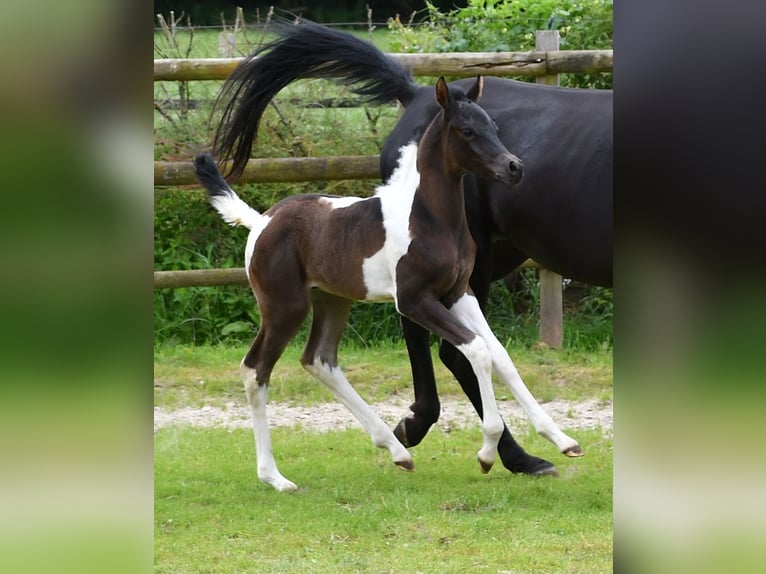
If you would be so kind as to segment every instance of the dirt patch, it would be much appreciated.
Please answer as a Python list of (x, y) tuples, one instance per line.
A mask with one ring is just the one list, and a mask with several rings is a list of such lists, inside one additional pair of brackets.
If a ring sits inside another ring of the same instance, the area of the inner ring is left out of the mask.
[[(325, 403), (312, 406), (294, 406), (273, 402), (268, 408), (270, 427), (299, 426), (306, 430), (315, 432), (362, 427), (346, 408), (338, 403)], [(237, 428), (251, 428), (249, 407), (228, 403), (223, 408), (208, 406), (167, 411), (159, 406), (154, 409), (154, 431), (171, 425), (189, 425), (202, 427)], [(613, 414), (611, 401), (599, 401), (594, 399), (580, 402), (558, 400), (542, 403), (543, 408), (563, 430), (594, 429), (600, 428), (608, 435), (612, 435)], [(467, 399), (463, 401), (449, 399), (442, 401), (441, 414), (437, 426), (448, 433), (451, 428), (461, 428), (478, 424), (478, 417)], [(528, 429), (530, 424), (526, 415), (516, 401), (499, 401), (498, 406), (504, 419), (514, 433)], [(385, 403), (375, 403), (371, 406), (389, 426), (393, 426), (409, 412), (409, 401), (390, 400)]]

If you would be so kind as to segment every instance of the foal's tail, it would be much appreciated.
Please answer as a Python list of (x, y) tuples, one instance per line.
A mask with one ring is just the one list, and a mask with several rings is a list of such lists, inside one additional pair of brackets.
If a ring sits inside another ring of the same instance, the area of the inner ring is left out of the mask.
[(233, 226), (241, 225), (251, 229), (261, 220), (262, 216), (259, 212), (247, 205), (231, 188), (223, 178), (210, 154), (198, 154), (195, 158), (195, 171), (198, 181), (207, 191), (211, 205), (217, 210), (225, 222)]
[(232, 159), (232, 166), (226, 177), (239, 178), (249, 157), (261, 117), (272, 98), (283, 88), (295, 80), (306, 78), (322, 78), (353, 86), (352, 90), (370, 102), (385, 103), (397, 100), (406, 107), (415, 95), (418, 88), (407, 69), (372, 45), (349, 34), (304, 20), (299, 25), (283, 22), (275, 24), (278, 37), (244, 59), (227, 79), (217, 100), (216, 107), (223, 102), (223, 112), (214, 136), (213, 151), (221, 159)]

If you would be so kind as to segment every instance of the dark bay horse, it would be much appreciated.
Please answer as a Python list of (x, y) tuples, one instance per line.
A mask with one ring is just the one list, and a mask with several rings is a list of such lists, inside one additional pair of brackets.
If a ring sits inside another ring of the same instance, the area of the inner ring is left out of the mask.
[(399, 160), (390, 180), (368, 199), (319, 195), (289, 196), (262, 214), (245, 204), (223, 179), (210, 155), (201, 153), (195, 160), (196, 173), (212, 204), (226, 222), (250, 228), (244, 256), (248, 278), (262, 317), (259, 331), (241, 366), (253, 423), (259, 479), (281, 491), (296, 489), (296, 485), (279, 473), (273, 456), (266, 410), (268, 386), (273, 366), (312, 309), (312, 326), (301, 360), (302, 365), (333, 392), (367, 430), (376, 446), (388, 449), (395, 464), (411, 471), (413, 464), (411, 454), (349, 384), (338, 365), (337, 350), (353, 301), (393, 301), (400, 314), (452, 344), (468, 361), (477, 379), (483, 407), (483, 444), (477, 455), (483, 472), (491, 470), (504, 426), (496, 405), (492, 384), (493, 372), (533, 412), (547, 437), (563, 450), (578, 443), (563, 433), (533, 399), (501, 343), (493, 335), (468, 284), (476, 252), (475, 243), (469, 231), (464, 208), (463, 176), (469, 171), (505, 184), (496, 191), (509, 194), (522, 178), (523, 164), (499, 141), (496, 125), (477, 103), (484, 85), (480, 77), (467, 92), (458, 87), (448, 87), (442, 77), (434, 89), (440, 110), (423, 133), (420, 142), (401, 146)]
[[(568, 278), (598, 285), (612, 285), (612, 91), (567, 89), (496, 78), (486, 78), (482, 106), (498, 124), (500, 140), (524, 160), (526, 176), (514, 193), (499, 193), (505, 185), (479, 174), (468, 174), (464, 180), (466, 209), (469, 228), (477, 244), (477, 256), (470, 284), (482, 308), (486, 303), (491, 281), (504, 276), (529, 257)], [(385, 181), (393, 174), (401, 145), (420, 138), (439, 109), (431, 88), (417, 85), (405, 68), (372, 45), (351, 35), (305, 21), (299, 25), (278, 25), (277, 38), (243, 61), (225, 83), (219, 100), (225, 103), (213, 146), (220, 158), (233, 160), (230, 176), (238, 177), (248, 160), (262, 114), (273, 97), (289, 83), (302, 78), (322, 78), (343, 82), (373, 103), (400, 102), (406, 110), (386, 142), (381, 157), (381, 175)], [(426, 331), (403, 316), (402, 323), (412, 365), (415, 396), (410, 415), (398, 424), (394, 434), (407, 446), (416, 446), (439, 417), (440, 408)], [(526, 453), (505, 427), (498, 448), (503, 465), (513, 472), (532, 474), (557, 474), (553, 463)], [(456, 377), (480, 416), (484, 416), (479, 386), (468, 361), (447, 341), (441, 342), (440, 358)], [(465, 89), (471, 80), (461, 80), (451, 84)]]

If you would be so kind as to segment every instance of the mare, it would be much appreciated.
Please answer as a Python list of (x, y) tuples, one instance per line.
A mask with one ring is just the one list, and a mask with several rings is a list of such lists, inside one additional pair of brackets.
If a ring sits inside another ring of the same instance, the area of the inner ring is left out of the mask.
[[(612, 285), (612, 90), (567, 89), (498, 78), (485, 78), (482, 106), (499, 126), (499, 139), (525, 161), (525, 178), (513, 193), (503, 193), (505, 183), (471, 172), (463, 180), (468, 225), (477, 245), (477, 255), (470, 285), (482, 308), (486, 305), (491, 282), (507, 274), (530, 257), (546, 268), (573, 279), (596, 285)], [(381, 174), (385, 182), (393, 175), (401, 146), (420, 139), (439, 108), (430, 88), (416, 84), (405, 68), (370, 44), (346, 33), (304, 21), (300, 25), (278, 24), (276, 39), (242, 61), (226, 81), (218, 102), (225, 102), (213, 145), (218, 157), (233, 159), (229, 176), (238, 177), (247, 163), (262, 114), (273, 97), (286, 85), (301, 78), (322, 78), (342, 82), (372, 103), (400, 102), (406, 109), (384, 145), (381, 155)], [(401, 320), (411, 360), (415, 399), (409, 410), (413, 411), (396, 426), (395, 434), (405, 446), (416, 446), (439, 417), (440, 408), (426, 330), (403, 316)], [(516, 473), (557, 475), (555, 464), (526, 453), (505, 427), (498, 448), (504, 467)], [(442, 341), (439, 357), (454, 374), (480, 416), (484, 414), (478, 383), (469, 364), (447, 339)], [(449, 84), (467, 89), (470, 80), (460, 80)], [(579, 448), (567, 450), (568, 455), (582, 454)]]
[[(440, 109), (418, 142), (402, 146), (399, 163), (387, 185), (380, 186), (373, 197), (365, 199), (310, 194), (288, 197), (261, 214), (242, 201), (223, 178), (209, 153), (195, 157), (196, 176), (225, 222), (250, 228), (244, 256), (248, 278), (262, 317), (259, 331), (241, 366), (253, 423), (259, 479), (280, 491), (296, 490), (296, 485), (279, 473), (273, 456), (266, 410), (269, 379), (274, 365), (309, 313), (313, 311), (310, 333), (301, 358), (302, 365), (333, 392), (365, 428), (376, 446), (388, 449), (394, 463), (407, 470), (414, 469), (411, 454), (352, 387), (338, 366), (337, 348), (353, 301), (393, 301), (399, 313), (450, 343), (467, 358), (477, 378), (484, 411), (483, 444), (477, 455), (483, 472), (488, 472), (494, 463), (503, 426), (492, 389), (493, 372), (538, 414), (548, 437), (563, 449), (577, 444), (562, 432), (529, 394), (505, 349), (492, 333), (468, 285), (475, 257), (475, 244), (467, 227), (462, 180), (467, 170), (512, 186), (522, 179), (523, 165), (498, 139), (496, 125), (476, 102), (481, 96), (483, 81), (480, 76), (467, 92), (438, 79), (435, 91)], [(503, 187), (500, 192), (511, 193), (513, 188)]]

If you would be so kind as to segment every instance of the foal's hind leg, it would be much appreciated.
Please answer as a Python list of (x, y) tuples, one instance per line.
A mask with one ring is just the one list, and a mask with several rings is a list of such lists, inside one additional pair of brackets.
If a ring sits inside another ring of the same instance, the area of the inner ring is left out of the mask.
[(347, 380), (338, 366), (337, 349), (349, 315), (351, 301), (317, 290), (312, 293), (313, 317), (310, 335), (301, 359), (303, 366), (331, 390), (337, 399), (349, 409), (370, 435), (375, 446), (388, 449), (394, 463), (407, 470), (413, 470), (412, 457), (397, 439), (389, 428), (353, 388)]
[(255, 443), (258, 475), (261, 481), (271, 485), (279, 491), (296, 491), (296, 485), (284, 477), (277, 468), (273, 453), (267, 415), (268, 384), (273, 367), (287, 344), (294, 336), (308, 313), (309, 304), (307, 295), (303, 292), (293, 299), (287, 298), (289, 304), (261, 306), (261, 325), (257, 336), (241, 364), (245, 388), (251, 412)]

